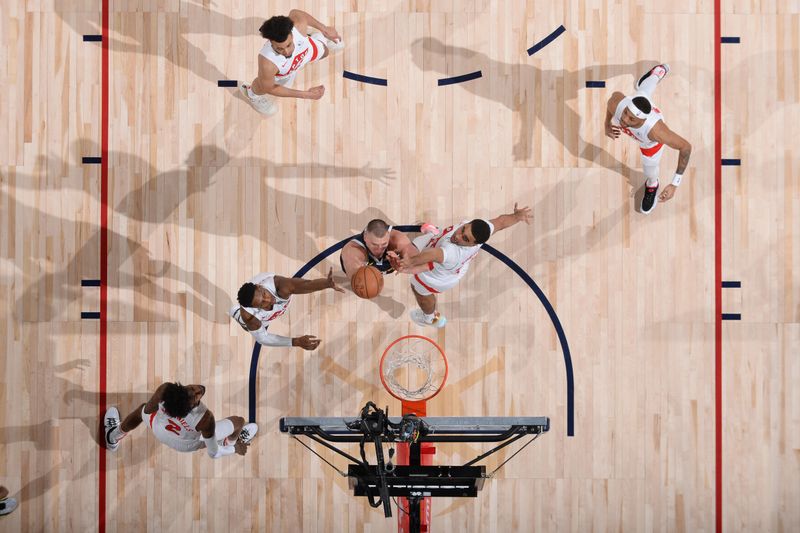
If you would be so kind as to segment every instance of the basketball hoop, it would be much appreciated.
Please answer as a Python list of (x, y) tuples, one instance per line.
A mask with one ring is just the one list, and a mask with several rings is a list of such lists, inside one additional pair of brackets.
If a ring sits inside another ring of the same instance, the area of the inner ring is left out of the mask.
[(448, 373), (448, 365), (446, 357), (442, 349), (432, 340), (426, 337), (418, 335), (408, 335), (399, 338), (392, 342), (385, 350), (380, 362), (380, 378), (385, 389), (394, 397), (404, 402), (424, 402), (431, 399), (440, 392), (446, 381)]

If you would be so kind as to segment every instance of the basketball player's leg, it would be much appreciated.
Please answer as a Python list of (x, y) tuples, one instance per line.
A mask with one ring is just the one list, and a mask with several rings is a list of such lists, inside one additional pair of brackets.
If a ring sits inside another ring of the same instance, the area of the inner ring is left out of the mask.
[(651, 97), (657, 85), (669, 72), (669, 65), (665, 64), (660, 64), (655, 66), (639, 78), (634, 87), (637, 92), (646, 96)]
[(643, 153), (641, 157), (643, 166), (643, 172), (646, 178), (645, 190), (645, 194), (642, 200), (641, 211), (646, 214), (653, 210), (657, 202), (657, 194), (659, 186), (659, 176), (660, 160), (664, 151), (663, 146), (657, 153), (652, 156), (645, 156)]
[(419, 306), (419, 309), (412, 309), (410, 312), (411, 320), (420, 325), (426, 325), (439, 328), (444, 327), (447, 321), (445, 317), (436, 310), (437, 298), (435, 294), (421, 284), (416, 278), (412, 277), (411, 282), (412, 291)]
[(246, 444), (249, 443), (258, 431), (258, 426), (252, 422), (248, 424), (244, 418), (239, 416), (231, 416), (216, 423), (215, 432), (215, 439), (222, 445), (230, 445), (240, 440)]
[(106, 447), (113, 451), (116, 450), (121, 440), (131, 431), (137, 428), (147, 416), (144, 412), (144, 408), (146, 404), (143, 403), (136, 408), (120, 423), (119, 414), (117, 408), (112, 406), (108, 409), (104, 418), (105, 439)]

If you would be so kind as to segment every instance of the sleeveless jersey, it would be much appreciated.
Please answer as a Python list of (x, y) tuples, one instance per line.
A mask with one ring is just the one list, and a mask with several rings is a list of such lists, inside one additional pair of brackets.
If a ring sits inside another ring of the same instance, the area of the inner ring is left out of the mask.
[(184, 418), (171, 416), (167, 414), (161, 401), (157, 411), (148, 415), (148, 421), (154, 435), (159, 441), (180, 452), (193, 452), (204, 447), (201, 432), (195, 428), (207, 411), (207, 407), (201, 402)]
[(658, 151), (663, 145), (650, 139), (648, 135), (651, 130), (659, 121), (663, 120), (663, 116), (659, 109), (654, 106), (643, 124), (638, 128), (627, 128), (620, 125), (620, 118), (624, 110), (632, 101), (633, 97), (626, 97), (621, 100), (616, 109), (612, 119), (612, 123), (617, 126), (625, 133), (639, 142), (642, 153), (646, 155), (652, 155)]
[(294, 73), (310, 62), (314, 61), (324, 53), (321, 44), (310, 37), (301, 34), (296, 28), (292, 28), (292, 33), (294, 45), (294, 50), (291, 57), (286, 57), (276, 52), (272, 47), (271, 41), (267, 40), (259, 53), (264, 57), (276, 65), (278, 72), (275, 76), (276, 82), (280, 81)]
[[(420, 251), (431, 248), (440, 248), (443, 252), (443, 263), (430, 262), (432, 269), (415, 275), (415, 279), (427, 288), (439, 292), (453, 287), (468, 271), (470, 263), (480, 250), (482, 244), (467, 247), (457, 245), (450, 240), (454, 233), (470, 221), (464, 221), (457, 225), (444, 229), (441, 234), (433, 237)], [(490, 235), (495, 229), (489, 221)]]
[[(367, 255), (367, 266), (373, 266), (383, 274), (395, 272), (389, 261), (387, 255), (389, 248), (388, 246), (380, 258), (376, 258), (369, 250), (364, 239), (364, 231), (362, 233), (351, 238), (349, 242), (353, 242), (363, 248)], [(344, 272), (344, 263), (340, 254), (340, 263)], [(392, 226), (389, 226), (388, 233), (391, 239)]]
[(284, 299), (278, 296), (274, 280), (275, 274), (271, 273), (261, 273), (248, 280), (248, 282), (263, 287), (275, 298), (275, 302), (270, 310), (265, 310), (260, 308), (246, 307), (236, 304), (229, 310), (229, 315), (236, 320), (244, 330), (253, 333), (247, 327), (245, 320), (241, 316), (241, 310), (243, 309), (261, 321), (262, 328), (266, 328), (269, 322), (283, 315), (287, 310), (290, 303), (290, 298)]

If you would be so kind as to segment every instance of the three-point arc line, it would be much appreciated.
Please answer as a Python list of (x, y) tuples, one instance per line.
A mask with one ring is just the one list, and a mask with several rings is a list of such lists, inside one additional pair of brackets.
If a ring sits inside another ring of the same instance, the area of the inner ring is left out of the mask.
[[(574, 380), (570, 352), (565, 332), (555, 311), (544, 293), (535, 282), (522, 268), (506, 255), (486, 243), (482, 248), (513, 270), (532, 290), (545, 308), (554, 326), (560, 343), (565, 364), (567, 387), (567, 436), (574, 437)], [(249, 420), (254, 423), (256, 419), (256, 384), (258, 363), (261, 347), (260, 343), (255, 343), (252, 354), (249, 377)], [(301, 278), (324, 259), (341, 249), (352, 237), (343, 239), (319, 253), (295, 273), (293, 277)], [(420, 232), (420, 225), (401, 225), (394, 228), (404, 232)]]

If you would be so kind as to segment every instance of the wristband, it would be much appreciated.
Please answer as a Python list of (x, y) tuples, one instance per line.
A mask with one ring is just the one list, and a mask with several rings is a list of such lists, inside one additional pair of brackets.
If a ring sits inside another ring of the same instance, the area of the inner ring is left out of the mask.
[(676, 187), (680, 185), (683, 175), (676, 172), (672, 180), (672, 185), (676, 186)]

